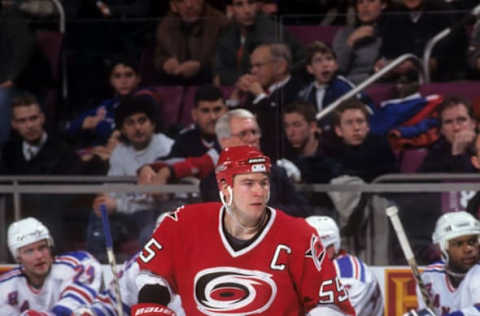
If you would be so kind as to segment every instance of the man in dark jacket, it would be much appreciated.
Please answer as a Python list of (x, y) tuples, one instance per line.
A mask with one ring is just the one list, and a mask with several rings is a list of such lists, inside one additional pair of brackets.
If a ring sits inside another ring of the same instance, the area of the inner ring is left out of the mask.
[(222, 33), (217, 42), (215, 66), (215, 79), (217, 84), (226, 85), (233, 85), (240, 76), (249, 72), (250, 62), (249, 58), (254, 49), (261, 44), (283, 41), (288, 46), (292, 53), (293, 65), (299, 63), (304, 57), (304, 51), (301, 46), (292, 35), (285, 30), (282, 25), (274, 21), (268, 16), (259, 13), (260, 2), (256, 0), (231, 0), (232, 21)]
[(475, 170), (467, 150), (468, 146), (474, 141), (476, 134), (476, 121), (473, 115), (473, 109), (469, 101), (458, 97), (449, 97), (438, 108), (440, 123), (440, 130), (441, 136), (431, 147), (427, 155), (420, 168), (419, 172), (474, 172)]

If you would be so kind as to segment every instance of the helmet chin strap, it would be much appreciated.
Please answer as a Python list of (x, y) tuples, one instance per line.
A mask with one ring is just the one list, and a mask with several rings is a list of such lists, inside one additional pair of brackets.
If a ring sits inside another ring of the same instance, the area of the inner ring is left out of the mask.
[(226, 209), (229, 214), (232, 215), (232, 211), (231, 209), (233, 201), (233, 191), (230, 185), (228, 185), (227, 188), (227, 190), (230, 196), (230, 198), (228, 202), (225, 200), (225, 196), (222, 191), (219, 191), (220, 199), (222, 203)]
[[(251, 227), (243, 225), (237, 215), (233, 210), (232, 208), (233, 202), (233, 191), (230, 185), (229, 184), (226, 188), (230, 197), (228, 201), (227, 201), (225, 196), (222, 191), (219, 191), (220, 199), (227, 212), (231, 217), (234, 221), (236, 225), (240, 226), (243, 230), (251, 230), (252, 228), (256, 230), (263, 226), (264, 222), (267, 217), (267, 212), (265, 212), (255, 225), (256, 226)], [(266, 198), (266, 202), (268, 202), (270, 197), (270, 192), (268, 192), (268, 194)]]

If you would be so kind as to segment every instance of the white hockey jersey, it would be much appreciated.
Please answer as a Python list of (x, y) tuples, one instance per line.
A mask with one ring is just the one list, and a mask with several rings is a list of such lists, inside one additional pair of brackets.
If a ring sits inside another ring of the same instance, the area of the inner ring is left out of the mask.
[(51, 270), (44, 283), (41, 289), (36, 289), (30, 286), (24, 273), (21, 266), (3, 274), (0, 277), (0, 311), (2, 316), (17, 316), (24, 311), (28, 309), (33, 309), (38, 311), (49, 312), (57, 316), (69, 316), (78, 306), (92, 302), (97, 293), (100, 289), (102, 281), (101, 269), (101, 265), (93, 256), (82, 250), (55, 257), (52, 266)]
[[(431, 265), (426, 268), (422, 274), (421, 277), (427, 288), (432, 298), (433, 304), (433, 311), (436, 315), (441, 316), (456, 312), (458, 312), (454, 315), (469, 316), (480, 316), (480, 264), (474, 265), (468, 272), (456, 290), (450, 282), (445, 270), (445, 263), (441, 262)], [(417, 294), (419, 305), (419, 309), (425, 308), (425, 305), (417, 285)]]
[(333, 263), (342, 283), (347, 290), (349, 295), (350, 301), (354, 308), (357, 316), (379, 316), (384, 314), (384, 303), (380, 287), (374, 274), (369, 269), (367, 265), (357, 257), (342, 251), (333, 261)]
[[(138, 263), (136, 261), (138, 254), (126, 263), (120, 273), (119, 277), (120, 297), (121, 295), (123, 314), (126, 315), (130, 315), (130, 307), (138, 302), (138, 289), (135, 281), (140, 271)], [(111, 282), (105, 291), (101, 292), (89, 308), (94, 311), (97, 316), (117, 316), (115, 291), (113, 282)], [(177, 316), (186, 316), (181, 305), (181, 300), (179, 296), (175, 295), (168, 307), (174, 311)]]

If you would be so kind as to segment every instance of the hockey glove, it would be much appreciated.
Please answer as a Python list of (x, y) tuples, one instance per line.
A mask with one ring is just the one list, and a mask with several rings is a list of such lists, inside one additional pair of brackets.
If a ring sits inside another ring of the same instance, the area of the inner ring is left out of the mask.
[(154, 303), (139, 303), (141, 304), (136, 304), (131, 307), (131, 316), (176, 316), (176, 313), (167, 307), (166, 306)]

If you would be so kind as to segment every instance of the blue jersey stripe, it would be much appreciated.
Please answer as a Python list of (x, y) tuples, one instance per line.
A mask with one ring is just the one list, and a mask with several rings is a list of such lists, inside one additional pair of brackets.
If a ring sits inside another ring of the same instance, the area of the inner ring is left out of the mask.
[(88, 302), (79, 297), (79, 296), (69, 293), (69, 294), (63, 296), (62, 298), (67, 298), (67, 297), (77, 301), (78, 302), (83, 305), (87, 304)]
[(359, 262), (360, 268), (360, 280), (361, 282), (365, 282), (366, 275), (366, 271), (365, 271), (366, 269), (365, 264), (360, 259), (356, 260)]
[(52, 309), (52, 313), (56, 315), (57, 316), (71, 315), (72, 314), (72, 310), (66, 307), (62, 306), (57, 306)]
[(346, 278), (350, 278), (353, 277), (353, 269), (352, 264), (349, 257), (347, 256), (343, 256), (335, 260), (339, 263), (338, 264), (340, 272), (340, 277)]

